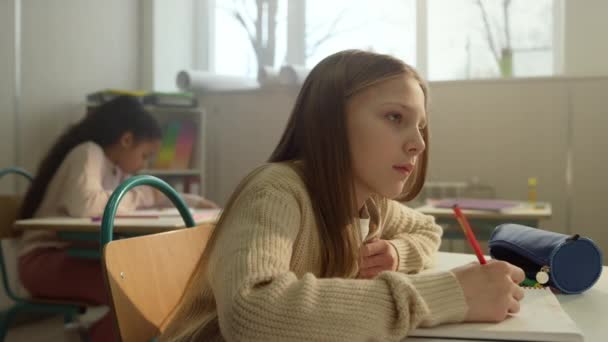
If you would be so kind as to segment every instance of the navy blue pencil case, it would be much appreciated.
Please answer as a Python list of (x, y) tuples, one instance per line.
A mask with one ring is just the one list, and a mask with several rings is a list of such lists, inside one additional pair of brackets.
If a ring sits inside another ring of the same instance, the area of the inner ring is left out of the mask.
[(576, 294), (581, 293), (592, 287), (599, 278), (602, 271), (602, 252), (591, 239), (577, 235), (571, 236), (516, 224), (503, 224), (496, 227), (489, 241), (490, 256), (494, 259), (506, 261), (523, 269), (528, 279), (536, 279), (539, 283), (551, 286), (566, 294)]

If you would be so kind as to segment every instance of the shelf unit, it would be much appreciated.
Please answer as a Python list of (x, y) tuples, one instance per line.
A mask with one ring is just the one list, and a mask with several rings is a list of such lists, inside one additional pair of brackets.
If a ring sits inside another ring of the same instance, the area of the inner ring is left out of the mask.
[(200, 108), (166, 107), (167, 106), (145, 106), (145, 109), (155, 117), (164, 130), (169, 122), (175, 120), (187, 120), (193, 122), (196, 128), (195, 139), (189, 168), (185, 169), (156, 169), (152, 167), (140, 171), (139, 173), (152, 175), (160, 178), (166, 181), (179, 191), (194, 193), (205, 196), (205, 181), (206, 157), (205, 151), (206, 141), (206, 135), (205, 131), (206, 125), (206, 114), (204, 110)]
[[(177, 191), (189, 193), (194, 193), (204, 196), (206, 195), (205, 173), (206, 165), (206, 157), (205, 150), (207, 135), (205, 131), (206, 127), (206, 113), (202, 108), (196, 107), (162, 106), (146, 105), (143, 107), (158, 120), (164, 135), (168, 123), (174, 120), (187, 120), (193, 122), (196, 128), (194, 144), (189, 167), (185, 169), (155, 169), (152, 162), (150, 167), (140, 171), (138, 174), (146, 174), (158, 177), (164, 180), (173, 186)], [(97, 103), (86, 102), (87, 113), (97, 106)]]

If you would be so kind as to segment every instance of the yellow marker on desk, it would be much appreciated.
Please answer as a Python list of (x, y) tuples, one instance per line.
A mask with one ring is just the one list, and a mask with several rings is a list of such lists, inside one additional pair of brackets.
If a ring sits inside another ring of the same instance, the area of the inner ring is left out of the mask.
[(533, 177), (529, 177), (531, 178), (528, 178), (528, 201), (531, 209), (543, 209), (544, 205), (540, 203), (537, 202), (537, 178)]
[(537, 179), (533, 177), (529, 178), (528, 179), (528, 200), (532, 208), (536, 207), (537, 196), (537, 192), (536, 188), (537, 184)]

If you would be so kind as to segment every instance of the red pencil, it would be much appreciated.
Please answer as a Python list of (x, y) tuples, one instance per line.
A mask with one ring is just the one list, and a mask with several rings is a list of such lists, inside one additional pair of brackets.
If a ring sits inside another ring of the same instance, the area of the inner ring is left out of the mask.
[(463, 214), (458, 205), (454, 205), (453, 210), (456, 218), (465, 234), (466, 238), (473, 249), (479, 261), (482, 265), (487, 263), (484, 256), (472, 230), (466, 218)]

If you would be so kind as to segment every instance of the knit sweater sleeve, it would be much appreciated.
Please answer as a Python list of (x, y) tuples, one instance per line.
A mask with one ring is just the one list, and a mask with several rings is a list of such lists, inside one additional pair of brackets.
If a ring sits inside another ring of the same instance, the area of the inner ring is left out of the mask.
[(298, 196), (285, 189), (252, 187), (244, 190), (234, 204), (218, 234), (209, 262), (210, 282), (215, 299), (220, 327), (223, 337), (228, 340), (288, 340), (292, 339), (323, 340), (399, 340), (406, 336), (409, 331), (419, 325), (431, 326), (444, 322), (457, 322), (463, 320), (466, 306), (460, 285), (452, 273), (442, 272), (412, 276), (397, 272), (384, 272), (372, 280), (356, 279), (319, 278), (310, 273), (298, 277), (290, 268), (294, 243), (300, 232), (304, 205)]
[(425, 215), (402, 204), (393, 200), (386, 200), (384, 208), (383, 227), (381, 238), (387, 240), (396, 247), (399, 259), (398, 271), (408, 273), (416, 273), (426, 268), (432, 267), (441, 242), (442, 228), (435, 223), (434, 217)]

